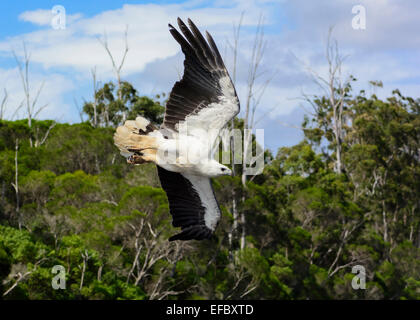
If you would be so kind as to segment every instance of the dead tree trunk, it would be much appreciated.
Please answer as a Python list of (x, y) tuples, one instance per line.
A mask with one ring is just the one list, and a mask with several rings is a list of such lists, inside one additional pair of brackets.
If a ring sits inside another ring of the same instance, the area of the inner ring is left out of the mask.
[(82, 271), (81, 278), (80, 282), (79, 291), (81, 291), (83, 286), (85, 273), (87, 264), (87, 261), (91, 258), (87, 250), (85, 250), (85, 252), (81, 254), (83, 260)]
[(15, 190), (16, 204), (16, 214), (18, 222), (19, 230), (21, 230), (21, 219), (20, 214), (19, 197), (19, 193), (18, 174), (18, 155), (19, 141), (20, 140), (16, 139), (15, 150), (15, 159), (14, 157), (15, 163), (15, 182), (11, 184)]
[[(236, 193), (236, 188), (232, 188), (232, 213), (233, 219), (232, 226), (229, 232), (228, 237), (229, 246), (230, 254), (229, 253), (230, 259), (233, 259), (233, 242), (238, 229), (238, 215)], [(234, 42), (231, 47), (233, 52), (233, 68), (232, 79), (234, 86), (236, 83), (236, 76), (237, 62), (238, 46), (240, 31), (244, 14), (242, 12), (239, 22), (237, 26), (233, 25), (234, 37)], [(230, 144), (232, 167), (232, 175), (236, 177), (235, 158), (235, 148), (234, 137), (231, 133), (230, 140)], [(231, 121), (231, 130), (234, 130), (234, 118)]]
[(94, 113), (93, 118), (93, 126), (96, 127), (97, 127), (97, 88), (96, 71), (96, 67), (91, 70), (93, 81), (93, 91), (94, 89), (93, 98), (93, 109)]
[[(245, 194), (247, 178), (248, 153), (248, 149), (252, 144), (252, 131), (255, 124), (254, 119), (254, 115), (260, 101), (260, 99), (264, 92), (269, 80), (260, 88), (256, 90), (256, 83), (259, 73), (260, 64), (264, 54), (265, 46), (263, 26), (262, 21), (263, 23), (262, 17), (260, 17), (257, 28), (253, 45), (252, 52), (251, 62), (248, 73), (247, 90), (247, 95), (245, 107), (244, 128), (243, 166), (241, 180), (244, 191), (242, 197), (242, 203), (245, 203)], [(241, 233), (240, 240), (240, 247), (242, 250), (245, 246), (245, 242), (246, 232), (245, 227), (246, 221), (245, 214), (242, 210), (240, 214)]]
[(345, 90), (341, 77), (342, 57), (339, 55), (337, 43), (335, 41), (333, 45), (330, 43), (332, 30), (330, 28), (328, 37), (326, 57), (328, 62), (329, 70), (328, 87), (330, 103), (333, 113), (333, 130), (335, 138), (336, 148), (336, 161), (335, 168), (337, 173), (343, 173), (342, 153), (343, 133), (343, 109)]
[[(350, 78), (343, 81), (343, 78), (341, 72), (344, 58), (340, 55), (337, 42), (335, 41), (331, 44), (332, 28), (330, 28), (328, 34), (326, 49), (326, 58), (328, 65), (328, 76), (323, 76), (306, 66), (307, 70), (312, 77), (314, 82), (324, 93), (329, 103), (329, 107), (332, 115), (331, 119), (325, 126), (325, 130), (331, 129), (334, 137), (335, 151), (334, 169), (336, 173), (343, 173), (345, 170), (342, 158), (342, 148), (344, 137), (344, 133), (343, 129), (344, 125), (344, 108), (346, 88), (348, 86)], [(315, 114), (319, 114), (319, 106), (312, 101), (307, 95), (303, 94), (304, 98), (314, 108)]]
[[(125, 47), (124, 51), (123, 56), (119, 65), (117, 67), (117, 65), (108, 45), (106, 34), (104, 34), (104, 38), (103, 40), (99, 39), (100, 42), (106, 51), (111, 60), (113, 71), (117, 79), (118, 89), (118, 99), (123, 103), (122, 90), (121, 71), (123, 66), (125, 62), (126, 57), (129, 50), (127, 36), (128, 38), (128, 27), (127, 25), (124, 35)], [(124, 123), (126, 119), (127, 115), (125, 110), (123, 110), (123, 114), (122, 121)]]
[[(37, 103), (41, 92), (44, 86), (45, 82), (42, 82), (35, 95), (32, 99), (31, 94), (29, 77), (30, 54), (27, 53), (25, 42), (23, 42), (24, 59), (23, 63), (24, 67), (14, 51), (12, 51), (16, 61), (18, 68), (25, 96), (24, 103), (26, 107), (26, 111), (28, 123), (28, 127), (32, 129), (32, 119), (36, 118), (41, 111), (46, 108), (48, 104), (46, 104), (40, 107), (37, 107)], [(31, 147), (33, 146), (32, 137), (30, 137), (30, 143)]]
[(0, 107), (0, 120), (3, 120), (6, 107), (7, 99), (8, 101), (8, 93), (6, 89), (4, 89), (4, 96), (1, 102)]
[(386, 214), (385, 202), (386, 201), (382, 200), (382, 210), (383, 228), (383, 238), (386, 243), (388, 240), (388, 226)]

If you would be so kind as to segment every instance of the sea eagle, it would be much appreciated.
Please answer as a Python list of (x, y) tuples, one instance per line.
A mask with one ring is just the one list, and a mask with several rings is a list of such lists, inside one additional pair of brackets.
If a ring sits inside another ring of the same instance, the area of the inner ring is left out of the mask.
[(123, 126), (118, 127), (113, 140), (129, 164), (139, 164), (151, 161), (156, 164), (159, 177), (162, 187), (167, 194), (173, 227), (181, 227), (181, 232), (169, 238), (169, 241), (194, 239), (199, 240), (211, 238), (222, 215), (212, 187), (211, 178), (231, 174), (231, 170), (214, 159), (214, 151), (221, 129), (240, 112), (240, 107), (235, 88), (212, 36), (206, 31), (206, 40), (192, 21), (188, 19), (189, 29), (179, 17), (178, 24), (182, 34), (169, 23), (169, 31), (179, 44), (185, 56), (183, 78), (174, 85), (167, 102), (163, 123), (158, 130), (149, 120), (142, 117), (126, 121)]

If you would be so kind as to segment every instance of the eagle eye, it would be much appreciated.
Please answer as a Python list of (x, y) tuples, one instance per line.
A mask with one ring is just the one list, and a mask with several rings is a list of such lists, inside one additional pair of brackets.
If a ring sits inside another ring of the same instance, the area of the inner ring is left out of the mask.
[(227, 169), (225, 168), (221, 168), (222, 171), (225, 171)]

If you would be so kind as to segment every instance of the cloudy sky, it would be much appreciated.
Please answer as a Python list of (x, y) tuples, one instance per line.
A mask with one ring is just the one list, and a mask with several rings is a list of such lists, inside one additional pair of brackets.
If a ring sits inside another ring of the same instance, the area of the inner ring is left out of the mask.
[[(305, 70), (305, 65), (322, 74), (326, 73), (325, 46), (329, 27), (334, 26), (333, 37), (337, 40), (341, 53), (346, 56), (343, 75), (353, 74), (358, 80), (356, 87), (369, 89), (368, 80), (382, 80), (385, 87), (375, 92), (381, 97), (389, 96), (394, 88), (399, 88), (404, 95), (420, 97), (420, 2), (413, 0), (320, 1), (252, 0), (209, 1), (201, 0), (127, 1), (114, 0), (66, 1), (1, 1), (0, 8), (0, 100), (4, 87), (9, 93), (6, 116), (10, 117), (23, 98), (23, 92), (12, 50), (21, 58), (23, 54), (22, 45), (24, 41), (31, 58), (30, 81), (32, 95), (45, 82), (38, 105), (49, 104), (39, 117), (69, 122), (81, 121), (74, 101), (81, 106), (84, 100), (92, 99), (91, 69), (96, 67), (98, 80), (102, 83), (114, 79), (109, 58), (98, 40), (106, 33), (110, 49), (118, 62), (122, 58), (124, 43), (123, 33), (128, 26), (129, 51), (122, 72), (122, 78), (129, 81), (145, 96), (169, 91), (182, 72), (183, 55), (168, 31), (167, 23), (175, 24), (178, 16), (184, 19), (191, 18), (200, 29), (208, 30), (214, 37), (229, 69), (232, 69), (232, 54), (228, 44), (233, 38), (233, 25), (238, 23), (242, 12), (244, 16), (240, 37), (237, 78), (237, 87), (241, 101), (245, 100), (246, 81), (255, 30), (260, 16), (264, 17), (266, 49), (261, 65), (260, 85), (272, 77), (257, 111), (258, 127), (265, 129), (265, 146), (275, 151), (278, 147), (296, 144), (303, 137), (296, 127), (300, 124), (305, 108), (300, 99), (302, 92), (314, 95), (318, 91)], [(356, 5), (362, 5), (366, 12), (366, 29), (354, 29), (351, 24), (355, 15), (351, 9)], [(64, 6), (66, 15), (66, 29), (54, 29), (50, 23), (55, 20), (52, 8), (57, 5)]]

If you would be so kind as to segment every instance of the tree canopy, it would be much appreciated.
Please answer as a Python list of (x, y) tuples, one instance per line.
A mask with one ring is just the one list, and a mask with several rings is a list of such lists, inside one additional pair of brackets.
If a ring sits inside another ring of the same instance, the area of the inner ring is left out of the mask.
[[(106, 83), (96, 94), (97, 127), (93, 125), (93, 102), (85, 102), (83, 109), (90, 121), (73, 125), (33, 120), (30, 128), (26, 120), (0, 121), (0, 295), (4, 299), (420, 299), (420, 144), (420, 100), (403, 96), (397, 89), (386, 101), (362, 91), (356, 94), (350, 85), (346, 87), (343, 112), (343, 124), (340, 141), (334, 139), (332, 109), (329, 100), (322, 96), (312, 99), (316, 112), (306, 117), (302, 125), (305, 138), (296, 146), (280, 148), (266, 164), (262, 174), (248, 179), (244, 188), (240, 176), (216, 178), (213, 183), (223, 214), (215, 239), (201, 242), (167, 242), (173, 231), (165, 192), (160, 187), (154, 165), (129, 166), (113, 144), (113, 127), (122, 122), (124, 111), (128, 120), (139, 114), (160, 124), (164, 108), (156, 99), (140, 96), (130, 83), (123, 82), (121, 96), (113, 83)], [(246, 236), (246, 246), (240, 249), (239, 239), (227, 240), (232, 224), (232, 196), (237, 197), (238, 210), (246, 215)], [(53, 265), (61, 265), (65, 268), (66, 290), (51, 287)], [(366, 271), (366, 289), (354, 290), (352, 267), (362, 265)], [(339, 173), (335, 167), (337, 143), (340, 143), (342, 169)], [(43, 143), (32, 145), (31, 141), (41, 140), (49, 132)], [(237, 120), (234, 126), (243, 129), (243, 121)]]

